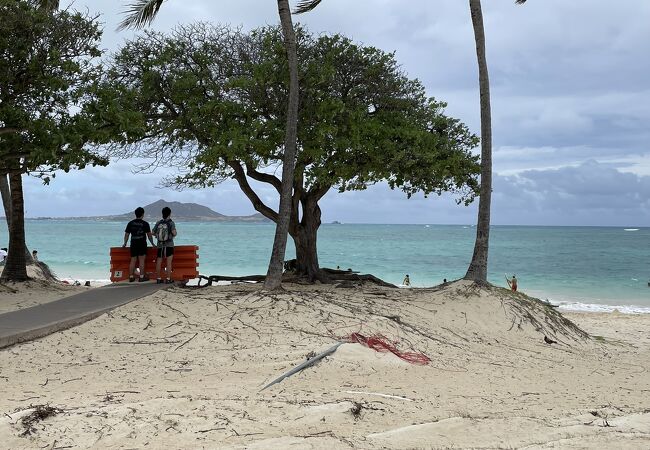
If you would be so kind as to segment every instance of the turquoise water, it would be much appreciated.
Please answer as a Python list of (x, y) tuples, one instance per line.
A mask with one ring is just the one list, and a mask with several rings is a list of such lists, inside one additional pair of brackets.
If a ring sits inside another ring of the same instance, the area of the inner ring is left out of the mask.
[[(489, 279), (494, 284), (505, 285), (504, 274), (516, 273), (521, 291), (553, 301), (581, 305), (635, 305), (650, 310), (650, 229), (627, 231), (621, 228), (597, 227), (544, 227), (494, 226), (491, 232)], [(471, 257), (475, 234), (475, 227), (439, 225), (400, 225), (324, 224), (319, 233), (319, 257), (321, 266), (348, 268), (375, 275), (398, 285), (408, 272), (414, 286), (430, 286), (440, 283), (445, 278), (451, 280), (463, 277)], [(38, 249), (40, 260), (47, 262), (61, 278), (102, 280), (109, 277), (109, 247), (122, 245), (124, 224), (112, 222), (37, 220), (28, 220), (25, 224), (29, 249)], [(200, 274), (244, 275), (265, 273), (273, 240), (274, 224), (263, 224), (190, 222), (178, 224), (177, 244), (195, 244), (200, 246)], [(0, 226), (0, 245), (7, 242), (6, 224)], [(294, 257), (293, 243), (290, 239), (286, 259)]]

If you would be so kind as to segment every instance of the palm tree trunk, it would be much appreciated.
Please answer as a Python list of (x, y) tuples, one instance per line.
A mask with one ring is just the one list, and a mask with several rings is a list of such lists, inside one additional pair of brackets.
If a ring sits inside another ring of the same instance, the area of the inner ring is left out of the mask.
[(9, 174), (9, 178), (11, 194), (11, 227), (9, 231), (9, 243), (8, 254), (4, 269), (0, 278), (3, 281), (25, 281), (29, 279), (27, 275), (26, 266), (26, 249), (24, 219), (24, 204), (22, 184), (22, 175), (18, 170)]
[(282, 178), (282, 186), (280, 198), (279, 212), (271, 258), (264, 286), (267, 289), (276, 289), (280, 287), (281, 283), (283, 268), (292, 203), (292, 190), (294, 174), (296, 150), (298, 111), (299, 94), (296, 41), (288, 0), (278, 0), (278, 10), (282, 27), (290, 74), (289, 99), (287, 110), (287, 121), (285, 137)]
[(490, 225), (490, 211), (492, 184), (492, 138), (489, 81), (485, 49), (485, 39), (482, 13), (480, 0), (469, 0), (470, 9), (474, 31), (479, 72), (481, 127), (481, 180), (475, 245), (472, 259), (464, 279), (472, 280), (481, 283), (487, 283), (488, 254)]

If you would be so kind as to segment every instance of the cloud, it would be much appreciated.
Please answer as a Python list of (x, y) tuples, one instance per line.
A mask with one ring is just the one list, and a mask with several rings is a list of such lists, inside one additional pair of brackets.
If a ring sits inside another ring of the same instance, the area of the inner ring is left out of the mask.
[(498, 211), (497, 222), (517, 224), (565, 225), (594, 225), (594, 217), (598, 218), (597, 224), (613, 226), (638, 225), (647, 226), (650, 209), (650, 176), (642, 176), (623, 172), (609, 165), (590, 160), (578, 166), (547, 170), (531, 170), (522, 172), (512, 176), (496, 176), (494, 184), (493, 208)]
[[(647, 56), (647, 44), (650, 40), (650, 2), (623, 0), (615, 3), (586, 0), (544, 0), (516, 6), (512, 0), (483, 2), (492, 99), (494, 166), (493, 224), (600, 224), (647, 223), (648, 176), (650, 172), (650, 60)], [(393, 52), (409, 77), (422, 79), (430, 95), (449, 103), (447, 112), (479, 132), (479, 102), (474, 40), (467, 3), (456, 0), (402, 0), (327, 0), (311, 13), (293, 18), (316, 32), (343, 33), (362, 43)], [(26, 182), (27, 208), (30, 215), (76, 215), (116, 213), (132, 209), (133, 204), (162, 198), (203, 203), (225, 214), (251, 214), (250, 203), (232, 181), (212, 189), (180, 192), (156, 188), (164, 172), (134, 175), (127, 163), (61, 175), (47, 188), (34, 181)], [(327, 195), (323, 202), (323, 217), (325, 221), (428, 223), (475, 223), (475, 207), (456, 206), (451, 197), (408, 199), (380, 184), (363, 192)], [(230, 2), (168, 0), (152, 27), (165, 32), (177, 24), (199, 20), (230, 23), (248, 29), (278, 22), (275, 1), (241, 0)], [(132, 31), (114, 32), (127, 2), (110, 0), (76, 0), (73, 7), (102, 13), (105, 26), (103, 46), (111, 51), (136, 34)], [(266, 188), (260, 195), (268, 202), (278, 201), (275, 192)]]

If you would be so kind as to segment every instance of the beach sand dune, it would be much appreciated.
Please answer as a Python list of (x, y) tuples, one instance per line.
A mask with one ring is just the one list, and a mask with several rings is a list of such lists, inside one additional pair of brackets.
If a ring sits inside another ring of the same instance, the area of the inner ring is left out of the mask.
[[(81, 292), (90, 288), (83, 286), (77, 286), (61, 283), (56, 283), (48, 280), (41, 267), (34, 265), (27, 265), (27, 272), (31, 280), (21, 283), (16, 283), (0, 284), (0, 314), (15, 311), (53, 301)], [(0, 267), (0, 274), (3, 268)]]
[[(192, 290), (177, 288), (156, 293), (75, 328), (0, 351), (0, 411), (0, 441), (5, 448), (67, 447), (136, 448), (469, 448), (648, 448), (650, 444), (650, 341), (638, 337), (650, 335), (650, 318), (642, 316), (571, 314), (578, 328), (538, 301), (497, 288), (480, 289), (462, 280), (440, 288), (401, 290), (370, 286), (348, 289), (325, 286), (287, 285), (284, 292), (268, 293), (246, 284)], [(380, 353), (356, 343), (346, 343), (318, 363), (260, 392), (262, 387), (311, 356), (320, 353), (354, 332), (367, 336), (382, 335), (403, 351), (423, 352), (432, 360), (428, 365), (413, 365), (390, 353)], [(59, 408), (55, 414), (35, 423), (27, 435), (21, 418), (33, 413), (36, 404)], [(546, 344), (544, 336), (559, 343)]]

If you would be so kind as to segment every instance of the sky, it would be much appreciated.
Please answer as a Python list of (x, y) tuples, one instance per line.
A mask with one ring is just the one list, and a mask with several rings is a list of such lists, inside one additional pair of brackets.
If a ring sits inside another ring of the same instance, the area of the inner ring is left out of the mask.
[[(493, 171), (492, 224), (502, 225), (650, 226), (650, 2), (634, 0), (611, 2), (588, 0), (530, 0), (523, 6), (515, 5), (513, 0), (483, 0), (483, 8), (491, 89), (493, 132)], [(449, 104), (445, 113), (464, 121), (476, 135), (480, 132), (478, 81), (475, 46), (467, 0), (324, 0), (316, 10), (293, 19), (316, 33), (343, 33), (355, 41), (393, 52), (409, 77), (421, 79), (430, 95)], [(117, 161), (106, 167), (61, 174), (47, 187), (35, 179), (25, 179), (26, 217), (88, 216), (123, 213), (160, 199), (199, 203), (227, 215), (244, 215), (256, 212), (232, 180), (210, 189), (177, 191), (159, 186), (166, 173), (163, 169), (149, 174), (135, 174), (133, 161)], [(456, 204), (452, 195), (407, 198), (401, 191), (391, 191), (384, 183), (363, 191), (346, 193), (331, 191), (322, 199), (323, 222), (475, 224), (477, 203), (468, 207)], [(278, 22), (277, 3), (271, 0), (166, 0), (152, 28), (165, 32), (180, 24), (203, 21), (227, 23), (247, 30)], [(75, 0), (73, 8), (100, 14), (104, 29), (102, 47), (109, 54), (137, 33), (132, 31), (115, 32), (129, 0)], [(272, 190), (260, 188), (260, 196), (272, 206), (278, 201)]]

